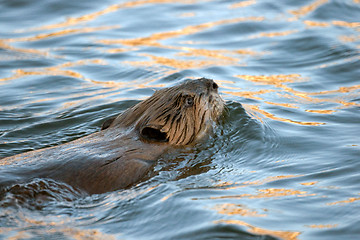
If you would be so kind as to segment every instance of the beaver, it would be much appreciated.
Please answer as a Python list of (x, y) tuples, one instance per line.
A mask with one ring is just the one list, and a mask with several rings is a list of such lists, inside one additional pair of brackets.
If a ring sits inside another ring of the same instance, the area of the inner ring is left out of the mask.
[(141, 181), (159, 157), (171, 148), (186, 146), (196, 143), (205, 136), (222, 114), (224, 107), (224, 102), (218, 92), (218, 85), (211, 79), (202, 78), (195, 80), (188, 80), (178, 85), (156, 91), (152, 96), (128, 109), (116, 117), (105, 121), (100, 131), (61, 145), (28, 152), (0, 159), (0, 188), (38, 178), (50, 179), (67, 184), (89, 194), (98, 194), (127, 188)]

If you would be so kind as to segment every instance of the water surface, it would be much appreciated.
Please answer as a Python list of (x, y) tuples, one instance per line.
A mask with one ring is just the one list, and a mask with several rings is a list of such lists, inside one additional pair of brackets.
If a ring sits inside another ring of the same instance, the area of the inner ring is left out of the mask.
[(79, 196), (68, 187), (40, 178), (20, 186), (39, 192), (45, 185), (49, 198), (46, 202), (33, 196), (19, 196), (15, 190), (0, 199), (0, 239), (80, 239), (89, 237), (95, 239), (352, 239), (360, 237), (360, 113), (360, 0), (330, 0), (278, 1), (257, 0), (239, 1), (202, 0), (72, 1), (28, 1), (14, 0), (0, 2), (0, 157), (61, 144), (98, 131), (103, 121), (119, 113), (150, 95), (157, 89), (174, 85), (188, 78), (208, 77), (214, 79), (220, 86), (220, 92), (227, 102), (228, 114), (213, 136), (206, 143), (162, 157), (153, 169), (155, 176), (129, 189), (99, 195)]

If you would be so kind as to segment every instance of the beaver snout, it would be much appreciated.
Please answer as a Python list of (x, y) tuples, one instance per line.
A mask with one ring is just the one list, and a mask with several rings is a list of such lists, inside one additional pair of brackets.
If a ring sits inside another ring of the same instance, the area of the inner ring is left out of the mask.
[(214, 81), (212, 81), (211, 88), (211, 90), (217, 92), (219, 87), (218, 86)]
[(212, 93), (218, 93), (218, 89), (219, 87), (213, 80), (204, 78), (199, 80), (202, 80), (205, 88), (204, 90), (209, 94)]

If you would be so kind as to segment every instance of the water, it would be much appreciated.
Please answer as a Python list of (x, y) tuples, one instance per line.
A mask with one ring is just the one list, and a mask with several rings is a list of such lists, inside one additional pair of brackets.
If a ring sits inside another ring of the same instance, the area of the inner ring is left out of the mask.
[(187, 78), (209, 77), (217, 81), (228, 108), (228, 116), (206, 143), (160, 159), (153, 169), (155, 176), (129, 189), (99, 195), (79, 196), (72, 189), (39, 179), (21, 186), (36, 190), (47, 185), (46, 200), (32, 196), (18, 196), (15, 190), (0, 200), (0, 239), (84, 239), (295, 239), (354, 239), (360, 237), (360, 136), (360, 33), (360, 2), (355, 0), (257, 1), (182, 0), (94, 1), (28, 1), (14, 0), (0, 2), (0, 156), (4, 157), (27, 151), (61, 144), (98, 131), (103, 121), (149, 96), (157, 89), (173, 85)]

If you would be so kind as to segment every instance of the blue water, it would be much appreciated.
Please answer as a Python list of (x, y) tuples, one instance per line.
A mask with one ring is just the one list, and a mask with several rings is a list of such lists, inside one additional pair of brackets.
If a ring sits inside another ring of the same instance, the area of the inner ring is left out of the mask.
[[(360, 235), (360, 0), (340, 0), (272, 1), (268, 0), (226, 1), (213, 0), (63, 1), (48, 0), (42, 1), (0, 1), (0, 157), (61, 144), (98, 131), (103, 121), (121, 112), (150, 95), (157, 89), (173, 85), (185, 79), (202, 77), (213, 78), (220, 86), (220, 91), (227, 104), (227, 115), (212, 137), (200, 145), (161, 157), (153, 170), (153, 177), (129, 189), (85, 197), (68, 193), (65, 185), (63, 191), (50, 193), (50, 201), (41, 201), (31, 196), (17, 196), (15, 192), (0, 199), (0, 239), (200, 239), (357, 239)], [(38, 178), (22, 187), (34, 188), (51, 183)]]

